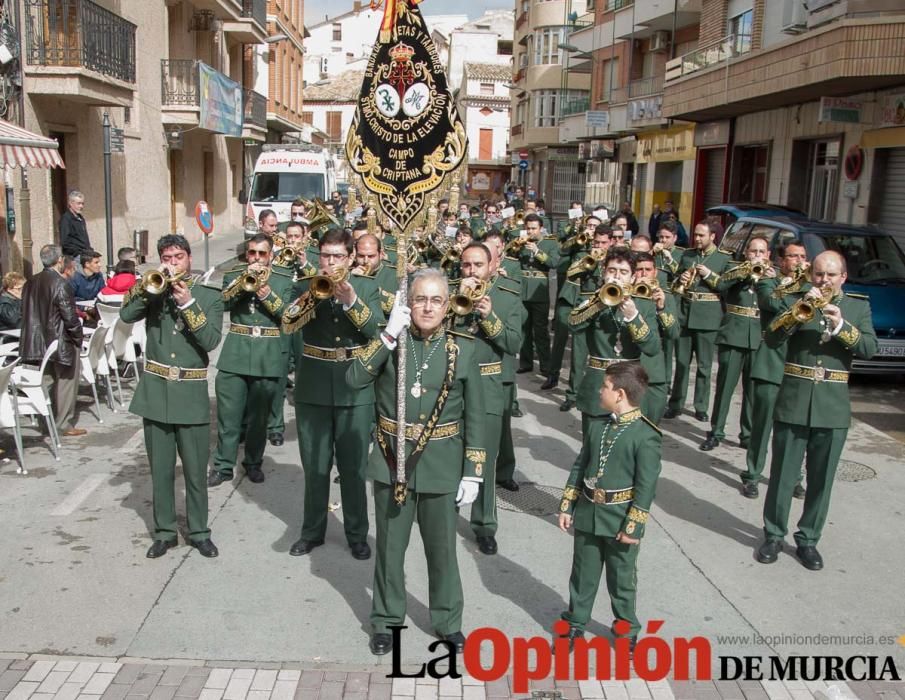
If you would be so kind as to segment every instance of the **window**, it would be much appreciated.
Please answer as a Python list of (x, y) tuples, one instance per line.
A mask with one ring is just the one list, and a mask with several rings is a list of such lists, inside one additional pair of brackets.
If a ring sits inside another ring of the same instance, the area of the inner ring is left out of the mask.
[(547, 27), (535, 30), (534, 37), (534, 45), (535, 65), (551, 64), (558, 64), (562, 62), (561, 50), (557, 47), (563, 40), (563, 27)]
[(489, 129), (481, 128), (479, 131), (479, 149), (478, 160), (492, 160), (493, 156), (493, 129)]
[(481, 95), (494, 95), (494, 84), (486, 82), (480, 82), (479, 93)]
[(301, 114), (301, 119), (303, 124), (313, 125), (313, 111), (303, 111)]
[(836, 235), (822, 234), (821, 237), (824, 245), (827, 249), (839, 252), (846, 259), (848, 282), (855, 284), (880, 284), (905, 280), (905, 257), (891, 236), (885, 235), (868, 236), (840, 234)]
[(619, 87), (620, 82), (619, 75), (619, 61), (618, 57), (614, 57), (601, 63), (601, 79), (602, 83), (601, 96), (602, 101), (609, 101), (613, 90)]
[(525, 124), (526, 120), (528, 101), (523, 99), (519, 101), (516, 107), (516, 124), (521, 125)]
[(549, 127), (556, 126), (558, 93), (560, 91), (554, 90), (538, 90), (533, 92), (534, 108), (534, 116), (533, 127)]
[(751, 45), (753, 22), (753, 10), (749, 10), (731, 18), (729, 22), (729, 32), (732, 36), (733, 48), (735, 54), (741, 54), (749, 52), (752, 48)]
[(341, 112), (337, 111), (326, 111), (326, 132), (331, 141), (339, 141), (341, 138)]
[(333, 23), (332, 28), (332, 41), (342, 41), (342, 25), (339, 23)]

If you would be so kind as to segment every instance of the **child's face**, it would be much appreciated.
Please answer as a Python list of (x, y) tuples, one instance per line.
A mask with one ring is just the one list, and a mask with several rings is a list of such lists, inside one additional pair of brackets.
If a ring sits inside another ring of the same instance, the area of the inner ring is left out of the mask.
[(607, 412), (615, 413), (621, 396), (621, 391), (614, 389), (609, 378), (606, 377), (600, 391), (600, 397), (601, 407)]

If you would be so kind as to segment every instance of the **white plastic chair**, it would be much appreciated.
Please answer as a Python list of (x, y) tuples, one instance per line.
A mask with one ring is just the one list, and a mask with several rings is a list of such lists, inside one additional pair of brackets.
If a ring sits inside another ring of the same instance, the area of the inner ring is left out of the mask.
[(213, 266), (205, 272), (200, 279), (200, 285), (207, 285), (210, 279), (214, 273), (217, 267)]
[(54, 340), (48, 347), (38, 370), (17, 366), (13, 371), (12, 382), (17, 390), (18, 407), (20, 415), (40, 415), (44, 417), (51, 443), (51, 448), (56, 460), (60, 459), (58, 449), (62, 447), (53, 413), (51, 400), (43, 379), (47, 365), (53, 355), (57, 353), (58, 341)]
[(20, 418), (17, 393), (15, 387), (11, 385), (12, 374), (19, 360), (17, 359), (0, 369), (0, 427), (13, 429), (14, 440), (19, 463), (16, 473), (24, 475), (28, 473), (25, 464), (21, 433)]
[[(96, 371), (99, 361), (106, 361), (106, 334), (101, 326), (91, 337), (84, 347), (80, 356), (81, 361), (80, 366), (81, 376), (91, 387), (96, 409), (96, 416), (99, 423), (104, 423), (101, 415), (96, 383)], [(108, 404), (109, 402), (109, 388), (108, 390)]]
[(106, 340), (108, 366), (113, 370), (116, 381), (120, 404), (124, 405), (121, 381), (118, 366), (119, 359), (132, 364), (136, 379), (139, 376), (137, 362), (132, 335), (132, 329), (134, 324), (125, 322), (117, 317), (108, 331)]
[(101, 324), (108, 328), (112, 328), (115, 321), (119, 320), (119, 307), (98, 302), (95, 307), (98, 312)]

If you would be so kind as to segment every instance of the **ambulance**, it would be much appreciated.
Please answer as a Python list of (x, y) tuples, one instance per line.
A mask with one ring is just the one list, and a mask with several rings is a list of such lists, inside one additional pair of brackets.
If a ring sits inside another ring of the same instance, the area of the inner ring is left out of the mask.
[(276, 213), (279, 222), (288, 222), (290, 218), (290, 205), (296, 198), (329, 200), (331, 194), (336, 188), (335, 166), (331, 153), (321, 146), (309, 144), (265, 144), (257, 160), (249, 189), (240, 200), (246, 205), (245, 218), (245, 237), (249, 238), (257, 232), (258, 217), (263, 210), (270, 209)]

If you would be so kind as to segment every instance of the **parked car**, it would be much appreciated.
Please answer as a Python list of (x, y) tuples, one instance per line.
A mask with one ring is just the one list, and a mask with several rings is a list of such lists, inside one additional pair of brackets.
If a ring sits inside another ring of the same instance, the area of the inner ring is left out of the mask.
[(905, 373), (905, 255), (893, 237), (876, 228), (824, 223), (804, 218), (784, 216), (758, 216), (742, 215), (725, 233), (721, 248), (733, 254), (734, 259), (741, 260), (748, 240), (751, 236), (760, 235), (771, 241), (771, 250), (790, 240), (798, 238), (804, 243), (810, 260), (825, 250), (835, 250), (845, 257), (847, 268), (847, 279), (843, 290), (865, 295), (869, 298), (873, 322), (879, 341), (879, 351), (871, 360), (854, 360), (852, 370), (861, 373)]
[(728, 203), (711, 207), (706, 210), (707, 214), (721, 217), (724, 226), (726, 229), (742, 216), (785, 216), (791, 218), (808, 218), (806, 213), (788, 206), (763, 203)]

